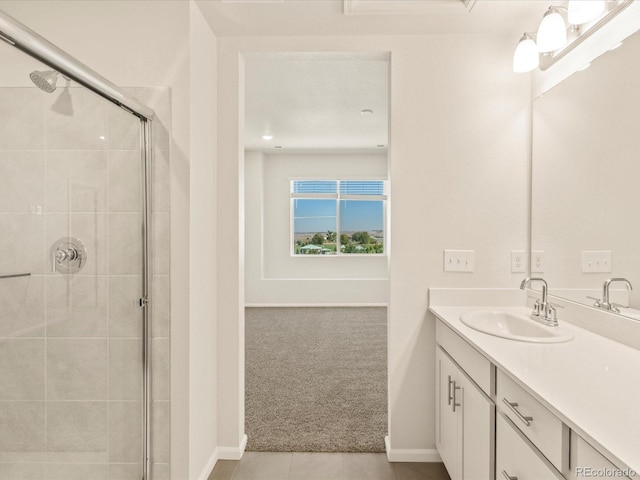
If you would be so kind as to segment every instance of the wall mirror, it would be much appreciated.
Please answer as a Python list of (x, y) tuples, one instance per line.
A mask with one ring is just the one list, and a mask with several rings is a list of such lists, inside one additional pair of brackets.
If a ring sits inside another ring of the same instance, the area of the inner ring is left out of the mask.
[(603, 287), (606, 280), (612, 278), (626, 278), (634, 288), (630, 292), (622, 281), (610, 284), (611, 302), (621, 306), (618, 313), (640, 320), (640, 223), (637, 218), (640, 207), (640, 55), (640, 32), (636, 32), (620, 45), (593, 61), (590, 67), (576, 73), (533, 101), (532, 165), (531, 266), (532, 275), (541, 275), (549, 282), (550, 294), (593, 307), (603, 299)]

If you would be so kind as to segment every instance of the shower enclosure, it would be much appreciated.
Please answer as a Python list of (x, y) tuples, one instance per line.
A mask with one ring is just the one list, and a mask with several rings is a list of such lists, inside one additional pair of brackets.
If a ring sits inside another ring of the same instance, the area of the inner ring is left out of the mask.
[[(152, 165), (151, 122), (154, 112), (0, 10), (0, 54), (4, 67), (11, 63), (7, 58), (21, 57), (19, 63), (31, 66), (21, 73), (37, 86), (0, 88), (0, 480), (21, 479), (151, 479), (151, 443), (153, 427), (168, 432), (154, 417), (168, 417), (167, 404), (152, 409), (151, 366), (151, 238), (151, 197)], [(158, 454), (154, 462), (168, 464), (168, 454)]]

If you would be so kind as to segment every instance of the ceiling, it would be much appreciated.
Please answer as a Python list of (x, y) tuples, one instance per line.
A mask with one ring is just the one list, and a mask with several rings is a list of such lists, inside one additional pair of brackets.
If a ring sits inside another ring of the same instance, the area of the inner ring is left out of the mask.
[[(315, 53), (265, 53), (245, 55), (245, 145), (247, 149), (273, 152), (346, 150), (379, 151), (386, 149), (388, 129), (388, 59), (377, 54)], [(351, 36), (433, 34), (500, 34), (512, 36), (514, 44), (524, 31), (532, 31), (548, 4), (541, 0), (195, 0), (218, 37), (250, 36)], [(361, 110), (373, 110), (371, 115), (361, 115)], [(272, 140), (261, 139), (264, 134), (274, 135)]]
[[(245, 55), (245, 149), (271, 152), (348, 150), (370, 151), (386, 149), (388, 130), (388, 55), (384, 53), (278, 53)], [(266, 134), (272, 135), (274, 139), (266, 140), (261, 137)]]
[(522, 33), (533, 29), (550, 3), (542, 0), (449, 0), (262, 0), (261, 0), (195, 0), (217, 36), (332, 36), (434, 34), (502, 34), (515, 36), (517, 40)]

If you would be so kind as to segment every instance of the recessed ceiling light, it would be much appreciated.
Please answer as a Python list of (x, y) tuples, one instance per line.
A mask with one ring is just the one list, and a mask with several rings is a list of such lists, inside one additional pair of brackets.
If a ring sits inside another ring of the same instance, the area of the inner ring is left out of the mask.
[(369, 109), (364, 109), (359, 112), (363, 115), (371, 115), (373, 114), (373, 110)]
[(107, 138), (103, 135), (100, 135), (99, 138), (100, 140), (104, 140)]
[(262, 139), (265, 140), (272, 140), (273, 138), (273, 136), (269, 134), (266, 134), (262, 136)]

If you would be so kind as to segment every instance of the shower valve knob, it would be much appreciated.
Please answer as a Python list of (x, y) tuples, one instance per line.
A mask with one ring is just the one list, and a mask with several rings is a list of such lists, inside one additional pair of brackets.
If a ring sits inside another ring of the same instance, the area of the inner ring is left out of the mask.
[(64, 250), (60, 249), (55, 252), (57, 262), (60, 263), (64, 261), (73, 261), (79, 258), (79, 253), (75, 248), (71, 247)]
[(87, 255), (87, 251), (81, 240), (71, 237), (65, 237), (60, 239), (53, 245), (51, 250), (52, 266), (52, 271), (62, 273), (76, 273), (82, 269), (86, 261)]

